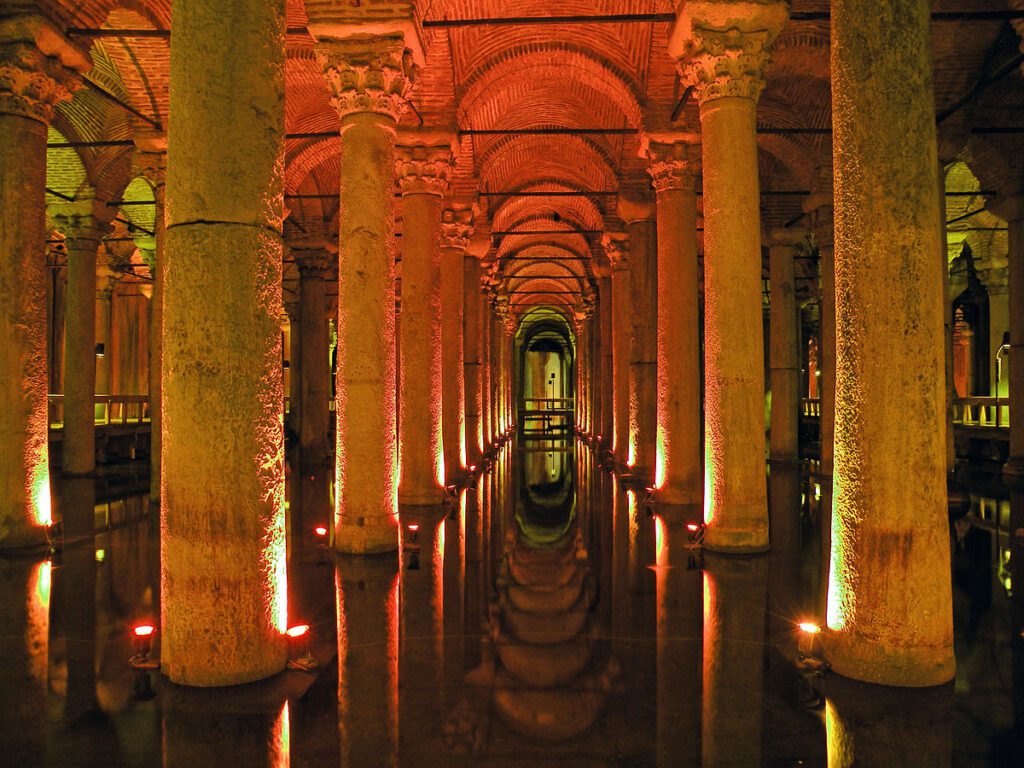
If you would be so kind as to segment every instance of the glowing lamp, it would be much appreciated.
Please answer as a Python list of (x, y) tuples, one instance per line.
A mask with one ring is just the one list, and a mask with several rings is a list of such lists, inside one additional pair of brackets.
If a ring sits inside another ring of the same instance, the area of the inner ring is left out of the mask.
[(157, 628), (149, 624), (140, 624), (132, 628), (132, 639), (134, 654), (129, 660), (130, 665), (137, 670), (153, 669), (158, 668), (158, 664), (150, 659), (150, 655), (152, 648), (152, 640)]
[(95, 562), (102, 564), (105, 560), (105, 554), (106, 554), (104, 549), (100, 548), (95, 551)]
[(417, 524), (410, 524), (407, 526), (407, 530), (412, 533), (416, 533), (419, 529), (419, 525)]
[(820, 635), (821, 629), (819, 625), (815, 623), (805, 621), (797, 624), (800, 633), (800, 637), (798, 643), (798, 656), (803, 659), (820, 657)]
[(690, 523), (686, 525), (686, 529), (691, 532), (697, 532), (700, 527), (697, 523)]
[(98, 358), (105, 358), (105, 345), (103, 342), (95, 343), (95, 356)]
[(474, 464), (469, 466), (469, 471), (471, 472), (475, 472), (477, 468), (478, 467)]
[(314, 528), (314, 533), (319, 537), (325, 537), (328, 531), (326, 527), (321, 525)]
[(807, 622), (802, 622), (797, 625), (801, 632), (811, 634), (816, 634), (820, 633), (821, 629), (818, 625), (813, 623)]
[(288, 668), (309, 672), (319, 668), (319, 662), (310, 654), (309, 645), (310, 627), (307, 623), (290, 627), (286, 630), (289, 646), (289, 655)]

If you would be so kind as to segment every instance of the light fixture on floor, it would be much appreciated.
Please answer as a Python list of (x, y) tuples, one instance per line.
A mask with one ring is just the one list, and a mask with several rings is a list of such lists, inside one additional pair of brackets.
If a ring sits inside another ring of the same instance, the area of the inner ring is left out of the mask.
[(798, 623), (797, 628), (799, 632), (799, 637), (797, 647), (799, 663), (813, 671), (824, 670), (828, 666), (821, 657), (821, 627), (816, 623), (804, 620)]
[(686, 524), (686, 529), (689, 535), (689, 540), (692, 545), (697, 545), (702, 543), (705, 534), (706, 528), (704, 523), (691, 522)]
[(139, 624), (132, 628), (132, 641), (134, 654), (129, 660), (130, 665), (137, 670), (159, 669), (159, 664), (150, 658), (152, 647), (152, 641), (156, 633), (155, 626), (148, 624)]
[(105, 345), (102, 341), (95, 344), (95, 356), (98, 358), (103, 358), (105, 355)]
[(327, 527), (322, 525), (318, 525), (313, 529), (316, 536), (321, 538), (326, 537), (328, 531)]
[(288, 668), (309, 672), (319, 668), (319, 663), (309, 650), (310, 626), (306, 624), (300, 624), (289, 628), (286, 632), (288, 639), (289, 653)]

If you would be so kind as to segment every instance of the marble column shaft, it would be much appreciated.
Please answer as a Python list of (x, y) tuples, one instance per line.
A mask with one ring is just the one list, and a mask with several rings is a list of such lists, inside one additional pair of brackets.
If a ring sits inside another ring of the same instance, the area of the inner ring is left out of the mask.
[(630, 239), (630, 282), (631, 304), (629, 312), (631, 318), (630, 369), (629, 440), (630, 464), (634, 473), (653, 481), (656, 464), (657, 424), (657, 293), (657, 239), (654, 205), (647, 205), (644, 211), (645, 218), (626, 221)]
[(836, 349), (836, 310), (833, 201), (831, 193), (811, 196), (804, 204), (804, 210), (811, 213), (815, 241), (819, 256), (819, 358), (818, 370), (821, 374), (818, 381), (820, 410), (819, 425), (819, 476), (823, 484), (831, 488), (834, 446)]
[(442, 430), (445, 476), (455, 476), (467, 466), (469, 434), (467, 429), (466, 404), (465, 340), (464, 335), (466, 300), (464, 287), (466, 250), (472, 230), (472, 210), (447, 210), (443, 211), (441, 228), (442, 240), (440, 270), (442, 413)]
[[(280, 330), (282, 262), (285, 8), (283, 0), (245, 0), (229, 14), (212, 4), (178, 3), (173, 9), (166, 204), (166, 257), (164, 303), (163, 389), (161, 669), (174, 683), (204, 687), (246, 683), (281, 672), (286, 664), (287, 594), (282, 409), (283, 395)], [(211, 72), (231, 72), (233, 77), (210, 77)]]
[(799, 333), (795, 294), (794, 258), (806, 234), (798, 231), (772, 232), (772, 243), (769, 248), (770, 268), (770, 341), (769, 360), (771, 399), (769, 455), (772, 462), (796, 463), (799, 457), (798, 434), (799, 406)]
[(466, 460), (468, 465), (479, 467), (481, 463), (483, 445), (482, 432), (481, 339), (480, 262), (475, 256), (466, 255), (463, 262), (464, 276), (463, 282), (464, 298), (463, 334), (464, 350), (463, 363), (464, 367)]
[(400, 392), (401, 398), (399, 433), (401, 464), (399, 494), (399, 505), (432, 505), (442, 501), (445, 478), (442, 413), (443, 405), (442, 367), (441, 258), (440, 230), (443, 194), (447, 188), (447, 175), (451, 157), (451, 144), (407, 144), (403, 137), (397, 161), (398, 181), (402, 196), (402, 243)]
[(1003, 468), (1004, 477), (1018, 480), (1024, 478), (1024, 389), (1024, 194), (1015, 192), (1010, 194), (1003, 194), (988, 203), (987, 207), (1008, 222), (1008, 294), (1010, 345), (1008, 358), (1009, 378), (1010, 434), (1009, 457)]
[(321, 251), (302, 251), (297, 254), (300, 275), (299, 342), (301, 347), (300, 358), (299, 436), (300, 460), (304, 463), (322, 463), (329, 457), (328, 446), (330, 411), (330, 362), (328, 357), (329, 343), (326, 294), (327, 280), (330, 273), (328, 253)]
[(612, 265), (611, 286), (611, 303), (613, 350), (612, 372), (613, 428), (613, 448), (617, 464), (623, 465), (627, 464), (629, 439), (629, 357), (631, 330), (630, 307), (629, 265), (628, 261), (629, 241), (624, 234), (606, 237), (605, 247)]
[[(0, 550), (40, 546), (46, 542), (44, 528), (51, 520), (49, 479), (46, 334), (45, 197), (47, 128), (56, 103), (69, 97), (63, 66), (76, 64), (67, 56), (47, 56), (35, 46), (36, 30), (47, 26), (35, 17), (0, 17), (0, 197), (4, 202), (0, 207), (0, 300), (4, 307), (0, 320), (0, 428)], [(78, 69), (85, 69), (89, 62), (81, 56)]]
[(605, 273), (600, 276), (600, 288), (598, 310), (600, 318), (601, 350), (600, 373), (602, 384), (600, 409), (601, 421), (599, 434), (602, 438), (605, 445), (611, 446), (614, 434), (614, 350), (613, 317), (613, 296), (611, 270), (604, 266)]
[[(836, 0), (832, 5), (833, 140), (835, 145), (836, 407), (833, 511), (825, 651), (834, 670), (843, 675), (886, 685), (927, 686), (947, 682), (954, 674), (951, 584), (945, 465), (945, 385), (942, 275), (936, 264), (941, 250), (930, 30), (930, 4), (925, 0), (898, 0), (883, 7), (868, 0)], [(904, 418), (913, 411), (914, 423), (909, 429)], [(902, 44), (890, 44), (896, 33)]]
[(698, 0), (688, 3), (668, 49), (679, 56), (682, 81), (693, 88), (700, 107), (704, 211), (705, 489), (705, 548), (723, 551), (761, 551), (768, 547), (768, 521), (765, 464), (763, 327), (761, 295), (762, 266), (756, 124), (756, 108), (768, 59), (766, 50), (788, 18), (788, 4), (780, 2), (737, 5), (736, 16), (724, 17), (721, 2)]
[(395, 125), (405, 106), (413, 74), (402, 34), (324, 39), (316, 45), (316, 53), (332, 91), (332, 102), (341, 117), (341, 172), (339, 234), (336, 407), (336, 519), (335, 548), (343, 552), (366, 554), (394, 550), (400, 545), (397, 506), (398, 468), (396, 394), (394, 248), (394, 165)]
[(702, 503), (703, 460), (701, 422), (700, 350), (696, 180), (699, 163), (699, 148), (690, 141), (649, 142), (649, 169), (656, 192), (658, 238), (658, 289), (657, 384), (658, 388), (656, 485), (658, 501), (663, 504), (680, 505), (698, 509)]

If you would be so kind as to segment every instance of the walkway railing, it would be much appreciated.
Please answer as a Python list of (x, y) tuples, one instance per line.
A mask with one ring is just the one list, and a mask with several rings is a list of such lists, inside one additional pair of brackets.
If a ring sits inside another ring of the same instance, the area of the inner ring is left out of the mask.
[[(953, 399), (953, 424), (957, 426), (976, 428), (1008, 429), (1010, 424), (1009, 402), (1005, 398), (991, 397), (967, 397)], [(820, 399), (801, 398), (801, 414), (806, 417), (820, 417)]]
[[(95, 407), (95, 423), (99, 426), (115, 426), (148, 424), (150, 420), (148, 395), (96, 395), (94, 399)], [(48, 399), (49, 429), (64, 429), (64, 396), (60, 394), (49, 394)]]
[(573, 426), (572, 422), (574, 414), (575, 402), (573, 398), (525, 398), (520, 401), (518, 416), (518, 422), (523, 435), (544, 434), (554, 432), (570, 432)]

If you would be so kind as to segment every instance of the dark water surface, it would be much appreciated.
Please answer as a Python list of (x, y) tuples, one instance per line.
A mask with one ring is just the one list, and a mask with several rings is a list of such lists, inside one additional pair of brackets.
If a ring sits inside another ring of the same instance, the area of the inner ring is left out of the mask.
[(1024, 494), (978, 486), (970, 514), (951, 527), (958, 669), (955, 683), (937, 689), (901, 690), (853, 683), (798, 663), (799, 647), (814, 652), (795, 624), (821, 615), (820, 491), (808, 477), (774, 470), (770, 481), (773, 551), (746, 559), (701, 553), (682, 516), (650, 509), (596, 466), (589, 448), (571, 441), (522, 441), (505, 447), (491, 471), (449, 507), (403, 511), (405, 549), (401, 554), (369, 558), (335, 557), (314, 528), (331, 525), (331, 471), (294, 468), (289, 475), (289, 608), (293, 624), (311, 624), (309, 651), (322, 662), (316, 673), (291, 670), (269, 681), (223, 690), (189, 690), (131, 668), (132, 626), (158, 622), (160, 531), (146, 496), (85, 480), (63, 480), (58, 490), (65, 542), (64, 552), (50, 560), (0, 558), (0, 764), (14, 766), (418, 766), (981, 766), (1024, 765), (1024, 597)]

